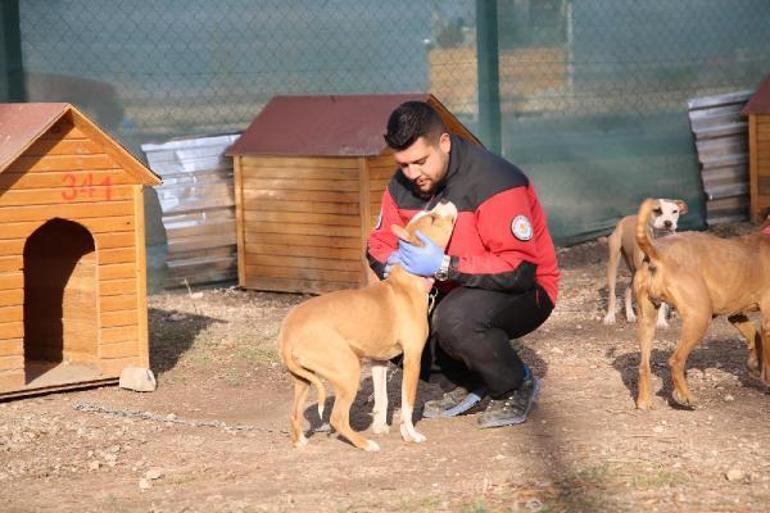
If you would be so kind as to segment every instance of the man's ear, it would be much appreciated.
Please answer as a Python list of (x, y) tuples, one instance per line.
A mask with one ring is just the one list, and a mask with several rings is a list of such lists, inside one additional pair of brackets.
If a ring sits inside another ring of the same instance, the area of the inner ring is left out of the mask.
[(449, 153), (451, 150), (451, 138), (448, 132), (443, 132), (439, 138), (439, 148), (445, 153)]
[(685, 215), (688, 211), (688, 207), (685, 201), (681, 200), (675, 200), (675, 202), (678, 206), (679, 207), (680, 215)]
[(410, 236), (409, 232), (403, 227), (398, 225), (391, 225), (391, 230), (398, 238), (407, 242), (412, 242)]

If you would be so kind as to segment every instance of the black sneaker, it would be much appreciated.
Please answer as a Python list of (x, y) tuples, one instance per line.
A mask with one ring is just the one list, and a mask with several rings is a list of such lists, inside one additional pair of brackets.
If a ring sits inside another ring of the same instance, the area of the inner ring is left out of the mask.
[(508, 397), (490, 401), (486, 409), (478, 418), (478, 424), (480, 428), (489, 428), (520, 424), (525, 422), (529, 413), (537, 398), (540, 388), (540, 381), (536, 378), (532, 377), (524, 381), (519, 389), (512, 392)]
[(479, 403), (486, 395), (486, 389), (480, 388), (470, 392), (465, 388), (459, 386), (445, 393), (441, 398), (425, 402), (423, 408), (423, 418), (452, 417), (466, 412)]

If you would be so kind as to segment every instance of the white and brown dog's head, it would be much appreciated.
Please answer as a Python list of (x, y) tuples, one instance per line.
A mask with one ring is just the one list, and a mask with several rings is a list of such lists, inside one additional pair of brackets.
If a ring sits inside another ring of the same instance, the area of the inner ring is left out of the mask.
[(681, 215), (687, 213), (688, 209), (687, 205), (684, 201), (667, 199), (660, 198), (656, 200), (656, 204), (652, 211), (650, 219), (650, 226), (654, 232), (676, 232), (678, 225), (678, 220)]

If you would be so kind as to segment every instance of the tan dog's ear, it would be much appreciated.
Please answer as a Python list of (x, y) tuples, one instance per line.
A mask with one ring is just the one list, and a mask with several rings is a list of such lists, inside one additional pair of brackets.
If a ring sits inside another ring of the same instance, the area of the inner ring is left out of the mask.
[(409, 232), (403, 227), (398, 225), (391, 225), (391, 230), (398, 238), (407, 242), (412, 242)]
[(682, 215), (686, 214), (688, 211), (688, 207), (685, 201), (681, 200), (675, 200), (675, 202), (678, 206), (680, 211), (679, 214)]

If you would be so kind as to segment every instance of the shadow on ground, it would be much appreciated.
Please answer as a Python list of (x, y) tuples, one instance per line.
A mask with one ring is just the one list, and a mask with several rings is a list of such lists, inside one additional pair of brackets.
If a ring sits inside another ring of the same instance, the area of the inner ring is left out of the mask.
[[(746, 367), (747, 349), (745, 343), (739, 339), (709, 341), (707, 344), (695, 348), (687, 360), (686, 369), (696, 369), (704, 373), (709, 369), (718, 369), (731, 374), (735, 376), (743, 386), (757, 388), (757, 382), (748, 373)], [(640, 355), (638, 351), (618, 355), (613, 362), (613, 366), (618, 372), (631, 398), (635, 399), (638, 392), (638, 369), (640, 361)], [(673, 351), (653, 348), (650, 360), (651, 373), (662, 380), (663, 386), (655, 394), (669, 401), (672, 391), (671, 375), (667, 361)]]
[[(371, 414), (374, 403), (373, 380), (369, 377), (362, 381), (350, 411), (350, 424), (354, 431), (366, 431), (371, 425), (373, 420)], [(413, 420), (416, 426), (421, 420), (424, 402), (441, 397), (444, 391), (451, 388), (451, 384), (447, 383), (435, 367), (429, 375), (424, 372), (419, 382)], [(329, 390), (330, 395), (326, 398), (323, 419), (319, 418), (315, 398), (315, 390), (311, 388), (304, 416), (310, 427), (306, 434), (310, 436), (317, 432), (329, 432), (329, 421), (334, 402), (333, 390)], [(401, 403), (401, 386), (403, 375), (401, 367), (394, 362), (389, 365), (387, 385), (388, 403), (387, 421), (393, 430), (399, 427), (393, 425), (393, 414), (396, 409), (400, 409)], [(519, 356), (533, 371), (538, 377), (542, 378), (548, 374), (548, 364), (530, 348), (513, 341), (514, 346)], [(483, 410), (489, 400), (485, 400), (468, 412), (469, 414)]]
[(225, 323), (226, 321), (210, 317), (204, 315), (150, 308), (149, 313), (150, 335), (150, 365), (157, 376), (174, 368), (182, 355), (191, 348), (199, 334), (214, 323)]

